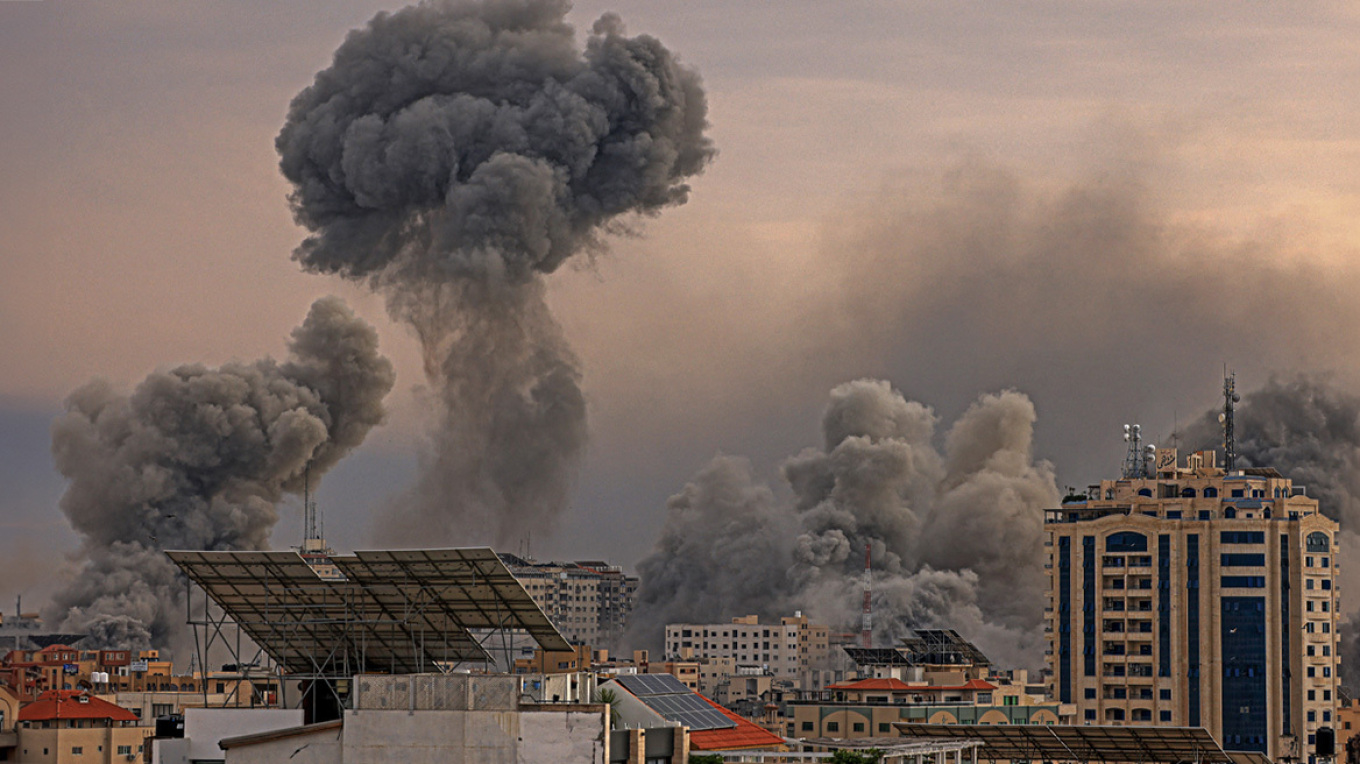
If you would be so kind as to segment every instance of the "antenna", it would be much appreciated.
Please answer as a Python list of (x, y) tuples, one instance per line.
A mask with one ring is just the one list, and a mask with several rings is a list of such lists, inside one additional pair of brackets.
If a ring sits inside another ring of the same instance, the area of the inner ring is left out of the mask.
[(322, 537), (318, 534), (317, 511), (315, 503), (311, 501), (309, 481), (310, 464), (304, 468), (304, 537), (305, 541), (318, 540)]
[(1235, 392), (1235, 372), (1228, 373), (1225, 363), (1224, 370), (1224, 409), (1219, 419), (1223, 427), (1224, 438), (1223, 442), (1225, 454), (1225, 472), (1231, 474), (1235, 469), (1236, 455), (1234, 425), (1235, 404), (1241, 401), (1240, 395)]
[(1142, 445), (1141, 425), (1137, 424), (1130, 425), (1124, 424), (1124, 440), (1129, 444), (1123, 468), (1123, 479), (1145, 478), (1149, 476), (1148, 463), (1149, 456)]
[(871, 543), (865, 542), (865, 567), (863, 578), (862, 630), (861, 635), (862, 648), (872, 648), (872, 590), (871, 567)]

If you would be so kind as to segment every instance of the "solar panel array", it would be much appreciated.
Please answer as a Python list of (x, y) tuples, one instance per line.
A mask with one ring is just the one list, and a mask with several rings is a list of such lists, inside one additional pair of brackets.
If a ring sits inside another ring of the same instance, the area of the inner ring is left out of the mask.
[(491, 549), (456, 549), (365, 552), (331, 558), (347, 577), (343, 580), (321, 579), (296, 552), (178, 551), (166, 554), (225, 611), (240, 628), (290, 674), (343, 676), (364, 672), (415, 673), (437, 670), (440, 664), (488, 660), (490, 656), (468, 629), (525, 629), (546, 649), (571, 648)]
[(668, 720), (682, 724), (694, 731), (732, 728), (737, 726), (735, 722), (670, 674), (649, 674), (618, 677), (616, 681), (648, 706)]
[(1203, 764), (1243, 764), (1260, 761), (1247, 754), (1232, 754), (1225, 752), (1205, 729), (1178, 727), (1136, 727), (1044, 725), (957, 725), (896, 722), (895, 726), (903, 737), (940, 739), (961, 738), (980, 741), (984, 744), (978, 751), (978, 759), (993, 761), (1163, 762), (1173, 764), (1196, 762)]
[(670, 674), (641, 674), (618, 677), (618, 681), (623, 684), (631, 693), (640, 698), (657, 695), (682, 694), (692, 694), (691, 689)]

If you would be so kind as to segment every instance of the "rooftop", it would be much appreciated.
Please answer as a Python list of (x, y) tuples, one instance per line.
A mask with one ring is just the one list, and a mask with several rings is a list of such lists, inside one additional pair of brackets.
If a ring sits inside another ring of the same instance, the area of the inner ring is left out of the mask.
[(53, 690), (42, 693), (36, 701), (22, 708), (17, 718), (19, 722), (32, 721), (45, 721), (77, 719), (106, 719), (114, 721), (137, 722), (139, 718), (131, 711), (88, 694), (82, 690)]

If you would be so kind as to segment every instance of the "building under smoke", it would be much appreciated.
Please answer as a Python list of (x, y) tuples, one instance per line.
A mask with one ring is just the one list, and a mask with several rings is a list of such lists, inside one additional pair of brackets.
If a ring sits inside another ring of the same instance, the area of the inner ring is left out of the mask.
[(954, 627), (1005, 663), (1038, 665), (1043, 602), (1042, 509), (1058, 501), (1051, 465), (1033, 459), (1030, 447), (1036, 412), (1026, 397), (1014, 392), (983, 396), (939, 438), (935, 412), (905, 398), (884, 381), (862, 380), (835, 387), (823, 418), (824, 446), (806, 449), (783, 463), (782, 475), (793, 498), (786, 501), (752, 475), (745, 461), (719, 456), (669, 502), (667, 522), (653, 552), (638, 565), (642, 583), (632, 634), (639, 643), (655, 644), (665, 623), (705, 623), (750, 612), (769, 618), (797, 609), (836, 630), (860, 623), (864, 546), (872, 548), (874, 639), (891, 645), (915, 628)]

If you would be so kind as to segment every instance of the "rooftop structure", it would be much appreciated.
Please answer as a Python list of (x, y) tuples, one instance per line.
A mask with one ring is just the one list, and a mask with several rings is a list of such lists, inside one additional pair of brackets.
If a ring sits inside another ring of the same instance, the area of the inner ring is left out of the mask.
[[(484, 548), (376, 551), (330, 557), (344, 578), (322, 578), (297, 552), (171, 552), (167, 553), (223, 612), (219, 617), (205, 606), (200, 620), (191, 621), (199, 638), (198, 651), (205, 657), (212, 648), (233, 648), (222, 628), (232, 623), (249, 637), (275, 666), (259, 665), (262, 672), (278, 671), (299, 678), (347, 680), (352, 674), (378, 672), (395, 674), (447, 671), (467, 663), (491, 664), (495, 638), (510, 631), (524, 631), (546, 650), (571, 650), (570, 645), (492, 550)], [(237, 664), (253, 665), (260, 662), (236, 655)]]
[(962, 726), (903, 722), (895, 725), (905, 738), (939, 740), (974, 740), (982, 742), (976, 758), (992, 761), (1137, 762), (1175, 764), (1194, 761), (1198, 764), (1269, 764), (1260, 754), (1226, 751), (1202, 728), (1044, 725)]

